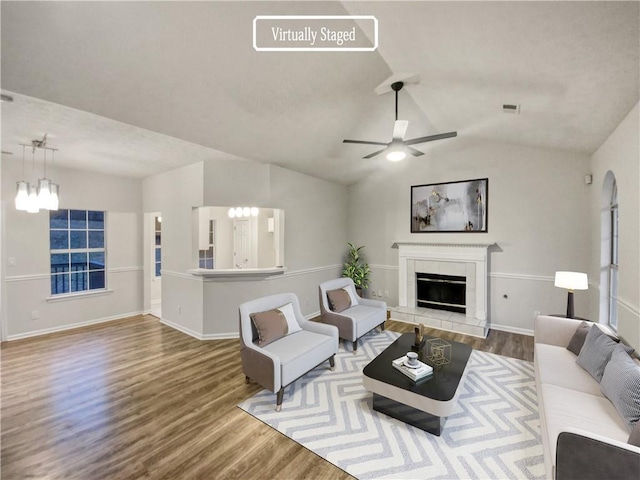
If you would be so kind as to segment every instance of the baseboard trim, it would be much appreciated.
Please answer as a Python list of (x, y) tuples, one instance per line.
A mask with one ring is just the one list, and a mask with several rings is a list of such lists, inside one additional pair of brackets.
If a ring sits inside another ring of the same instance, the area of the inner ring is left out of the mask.
[(496, 330), (529, 336), (534, 336), (534, 333), (532, 329), (526, 329), (504, 325), (495, 324), (490, 322), (489, 329)]
[(239, 339), (239, 333), (235, 333), (231, 332), (230, 333), (226, 333), (208, 334), (203, 335), (201, 339), (205, 341), (210, 340), (220, 340), (235, 339)]
[(192, 330), (188, 328), (178, 324), (165, 319), (166, 318), (160, 318), (160, 323), (164, 325), (179, 331), (183, 333), (199, 340), (203, 340), (203, 335), (198, 332)]
[(79, 328), (112, 321), (125, 319), (126, 318), (144, 314), (144, 311), (136, 311), (118, 315), (91, 320), (77, 323), (60, 326), (12, 335), (8, 335), (7, 341), (11, 341), (55, 333), (71, 330)]

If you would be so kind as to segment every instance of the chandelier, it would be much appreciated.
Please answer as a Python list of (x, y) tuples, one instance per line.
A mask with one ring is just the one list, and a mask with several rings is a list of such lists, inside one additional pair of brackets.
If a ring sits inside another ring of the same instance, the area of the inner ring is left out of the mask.
[[(54, 160), (54, 156), (57, 149), (53, 148), (47, 146), (47, 134), (40, 140), (32, 140), (31, 144), (19, 144), (23, 147), (22, 170), (22, 180), (17, 182), (17, 191), (15, 199), (15, 208), (21, 211), (25, 211), (29, 213), (38, 213), (41, 209), (57, 211), (59, 204), (59, 186), (47, 178), (47, 151), (51, 151), (52, 165)], [(25, 178), (25, 152), (27, 148), (32, 148), (32, 172), (35, 172), (36, 166), (36, 150), (43, 150), (43, 177), (37, 180), (37, 185), (31, 185)]]

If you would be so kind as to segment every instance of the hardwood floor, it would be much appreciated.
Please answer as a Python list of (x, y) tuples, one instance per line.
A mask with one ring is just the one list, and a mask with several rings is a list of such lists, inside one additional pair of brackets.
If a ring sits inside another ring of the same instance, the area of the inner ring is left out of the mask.
[[(245, 384), (240, 364), (239, 340), (199, 341), (161, 324), (152, 316), (137, 317), (35, 338), (3, 343), (1, 349), (1, 477), (5, 480), (32, 478), (92, 480), (97, 479), (214, 479), (229, 478), (258, 479), (339, 479), (352, 477), (236, 407), (238, 403), (261, 390), (257, 384)], [(431, 329), (441, 337), (469, 343), (473, 348), (529, 360), (533, 359), (533, 338), (493, 330), (486, 340)], [(413, 325), (388, 320), (387, 328), (398, 332), (413, 331)]]

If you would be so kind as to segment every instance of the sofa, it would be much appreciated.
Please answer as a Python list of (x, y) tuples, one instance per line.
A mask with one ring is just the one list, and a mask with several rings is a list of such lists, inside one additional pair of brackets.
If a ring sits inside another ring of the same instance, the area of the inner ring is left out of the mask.
[[(562, 480), (570, 478), (585, 480), (589, 479), (640, 478), (640, 446), (631, 445), (629, 440), (639, 445), (636, 438), (640, 430), (640, 424), (635, 427), (618, 412), (619, 397), (616, 404), (603, 394), (604, 376), (599, 382), (578, 363), (578, 355), (567, 349), (572, 343), (574, 350), (578, 327), (587, 332), (594, 327), (611, 337), (616, 336), (603, 326), (566, 318), (546, 316), (537, 316), (534, 321), (534, 367), (545, 467), (545, 478)], [(619, 342), (620, 348), (629, 352), (631, 348)], [(640, 368), (637, 358), (629, 357), (633, 369), (633, 361)], [(611, 383), (612, 374), (607, 371), (607, 386)], [(629, 396), (635, 403), (638, 397), (634, 394)], [(580, 354), (586, 342), (577, 349)], [(602, 335), (598, 332), (593, 332), (596, 337)], [(621, 354), (615, 353), (617, 361)], [(605, 369), (611, 361), (604, 363)]]

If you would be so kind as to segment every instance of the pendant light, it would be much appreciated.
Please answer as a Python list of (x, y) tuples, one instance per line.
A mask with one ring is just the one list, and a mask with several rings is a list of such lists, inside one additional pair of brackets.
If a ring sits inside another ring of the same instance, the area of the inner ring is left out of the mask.
[[(40, 140), (32, 140), (30, 145), (22, 144), (23, 148), (23, 180), (17, 182), (17, 191), (15, 199), (15, 206), (17, 210), (24, 211), (31, 213), (37, 213), (41, 209), (57, 211), (59, 207), (59, 186), (51, 181), (47, 176), (46, 164), (47, 160), (46, 155), (48, 149), (52, 152), (52, 166), (54, 160), (55, 148), (47, 147), (47, 134)], [(28, 147), (32, 149), (32, 172), (36, 172), (35, 159), (35, 153), (36, 149), (43, 149), (43, 177), (37, 180), (37, 187), (24, 180), (25, 176), (25, 148)]]
[(17, 191), (15, 199), (15, 208), (20, 211), (27, 211), (28, 198), (29, 194), (29, 183), (24, 180), (25, 176), (25, 148), (23, 145), (22, 168), (22, 176), (23, 180), (17, 182)]
[(42, 209), (47, 209), (50, 199), (50, 180), (46, 178), (46, 155), (47, 149), (43, 148), (44, 155), (43, 166), (43, 178), (40, 178), (38, 182), (38, 207)]
[[(50, 181), (50, 186), (49, 184), (50, 191), (50, 195), (48, 204), (46, 208), (52, 211), (57, 211), (59, 206), (59, 202), (58, 193), (59, 188), (58, 184), (56, 184)], [(52, 150), (52, 160), (51, 164), (53, 168), (54, 162), (54, 158), (55, 150)]]

